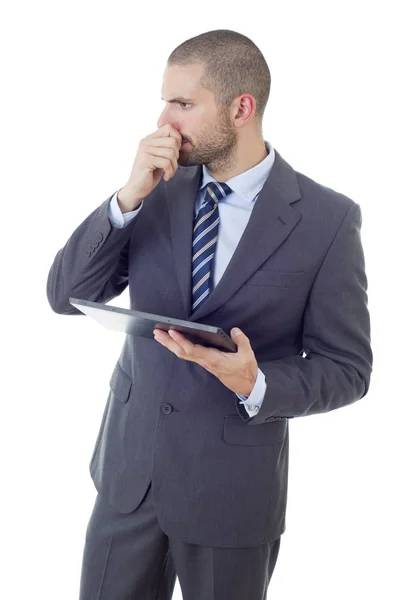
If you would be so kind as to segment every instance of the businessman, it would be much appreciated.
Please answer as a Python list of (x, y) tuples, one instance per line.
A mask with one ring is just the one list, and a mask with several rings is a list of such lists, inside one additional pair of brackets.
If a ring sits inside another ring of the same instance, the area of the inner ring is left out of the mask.
[(127, 184), (110, 196), (81, 223), (55, 257), (48, 276), (47, 293), (51, 309), (66, 316), (83, 314), (68, 302), (71, 296), (106, 304), (129, 287), (130, 308), (220, 327), (238, 344), (235, 354), (193, 343), (182, 334), (154, 329), (154, 339), (127, 335), (111, 376), (107, 399), (89, 469), (98, 493), (86, 532), (80, 586), (80, 600), (171, 600), (177, 576), (185, 600), (265, 600), (284, 532), (288, 485), (289, 419), (330, 412), (364, 398), (369, 388), (372, 360), (365, 266), (360, 233), (361, 207), (350, 198), (315, 181), (291, 167), (263, 135), (261, 122), (270, 91), (270, 72), (261, 51), (249, 38), (231, 30), (214, 30), (184, 41), (168, 58), (161, 91), (165, 105), (155, 131), (140, 141)]

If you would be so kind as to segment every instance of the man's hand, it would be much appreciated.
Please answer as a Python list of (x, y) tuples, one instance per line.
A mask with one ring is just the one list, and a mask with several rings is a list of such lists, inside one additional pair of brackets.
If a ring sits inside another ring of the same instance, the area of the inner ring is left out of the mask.
[(158, 184), (163, 176), (166, 181), (170, 180), (175, 174), (178, 168), (178, 163), (182, 141), (182, 137), (180, 133), (176, 128), (169, 124), (166, 124), (159, 129), (141, 140), (136, 155), (129, 179), (125, 186), (118, 191), (117, 200), (122, 212), (127, 212), (135, 209), (152, 191)]
[(215, 376), (228, 388), (235, 393), (245, 396), (250, 396), (258, 376), (258, 364), (248, 338), (244, 333), (239, 330), (239, 335), (235, 334), (235, 330), (231, 328), (231, 335), (238, 347), (236, 353), (224, 352), (214, 348), (205, 347), (200, 344), (194, 344), (188, 340), (179, 332), (170, 329), (168, 333), (159, 329), (154, 329), (153, 333), (156, 340), (176, 354), (177, 357), (197, 363)]

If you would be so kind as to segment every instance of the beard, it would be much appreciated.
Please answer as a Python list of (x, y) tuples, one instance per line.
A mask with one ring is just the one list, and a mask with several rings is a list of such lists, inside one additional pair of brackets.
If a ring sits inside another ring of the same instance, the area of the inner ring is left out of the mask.
[(238, 137), (236, 131), (232, 126), (226, 113), (219, 113), (219, 119), (216, 125), (209, 126), (199, 135), (195, 145), (192, 144), (191, 139), (184, 135), (184, 139), (190, 142), (190, 146), (182, 150), (179, 155), (178, 164), (187, 167), (191, 166), (204, 165), (208, 168), (210, 172), (222, 172), (230, 170), (234, 166), (236, 157), (235, 154), (238, 142)]

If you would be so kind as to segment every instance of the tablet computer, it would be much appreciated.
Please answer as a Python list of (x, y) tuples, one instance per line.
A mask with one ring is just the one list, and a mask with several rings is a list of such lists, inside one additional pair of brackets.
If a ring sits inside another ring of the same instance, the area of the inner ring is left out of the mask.
[(219, 327), (149, 313), (112, 306), (101, 303), (70, 297), (69, 302), (79, 310), (89, 316), (108, 329), (122, 331), (131, 335), (154, 339), (153, 329), (157, 328), (166, 331), (174, 329), (183, 334), (189, 341), (209, 347), (214, 347), (224, 351), (237, 352), (237, 344)]

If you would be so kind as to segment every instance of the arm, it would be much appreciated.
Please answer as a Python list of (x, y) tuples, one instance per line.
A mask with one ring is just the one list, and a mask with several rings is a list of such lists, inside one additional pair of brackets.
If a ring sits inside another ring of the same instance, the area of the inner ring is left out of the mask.
[[(118, 192), (105, 201), (97, 208), (81, 223), (68, 240), (64, 247), (60, 249), (56, 255), (48, 275), (46, 290), (48, 300), (52, 309), (59, 314), (84, 314), (69, 303), (70, 296), (106, 303), (123, 292), (128, 284), (129, 241), (132, 233), (133, 223), (132, 212), (136, 215), (140, 212), (141, 207), (124, 215), (125, 226), (121, 228), (114, 224), (109, 217), (110, 203), (113, 199), (117, 206), (116, 196)], [(117, 208), (114, 206), (114, 216)]]
[(373, 357), (370, 342), (370, 320), (367, 302), (367, 280), (360, 232), (362, 220), (360, 206), (354, 202), (346, 214), (327, 252), (315, 279), (304, 313), (303, 346), (306, 356), (295, 355), (272, 361), (260, 361), (259, 366), (268, 381), (268, 386), (260, 409), (256, 416), (246, 419), (249, 425), (263, 424), (271, 417), (298, 417), (327, 412), (352, 403), (365, 396), (369, 388)]

